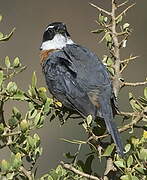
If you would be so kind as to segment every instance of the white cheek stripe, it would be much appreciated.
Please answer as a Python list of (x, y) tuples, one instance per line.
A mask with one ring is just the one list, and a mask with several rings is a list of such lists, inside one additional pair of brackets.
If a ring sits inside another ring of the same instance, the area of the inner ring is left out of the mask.
[(53, 26), (48, 26), (46, 29), (46, 31), (51, 28), (51, 29), (55, 27)]
[(64, 37), (64, 36), (60, 34), (56, 34), (54, 38), (51, 40), (46, 41), (42, 43), (41, 49), (44, 50), (57, 49), (61, 49), (67, 45), (68, 44), (74, 44), (74, 43), (70, 38)]

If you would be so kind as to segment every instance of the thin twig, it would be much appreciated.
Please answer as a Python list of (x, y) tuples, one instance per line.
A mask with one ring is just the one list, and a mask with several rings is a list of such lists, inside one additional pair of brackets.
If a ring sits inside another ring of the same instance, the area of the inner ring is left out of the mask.
[(33, 180), (32, 175), (31, 177), (31, 172), (27, 170), (22, 166), (18, 169), (29, 179), (27, 180)]
[[(116, 168), (114, 166), (113, 161), (111, 157), (108, 157), (107, 159), (106, 168), (104, 174), (104, 180), (108, 180), (112, 177), (113, 175), (114, 177), (115, 170), (116, 172)], [(112, 171), (114, 172), (114, 173), (112, 174), (111, 173), (111, 177), (110, 176), (109, 172)]]
[(110, 16), (111, 16), (111, 12), (104, 10), (104, 9), (97, 6), (92, 3), (89, 3), (90, 5), (102, 12)]
[(131, 55), (130, 57), (121, 61), (121, 63), (127, 63), (128, 61), (135, 60), (137, 58), (139, 58), (139, 56), (134, 56), (132, 57)]
[(0, 123), (2, 123), (5, 127), (6, 125), (4, 118), (4, 112), (3, 107), (4, 103), (1, 99), (0, 104)]
[(17, 132), (8, 133), (0, 135), (2, 136), (0, 137), (7, 137), (17, 135), (21, 134), (21, 131), (17, 131)]
[(128, 116), (132, 117), (133, 116), (137, 116), (138, 114), (137, 112), (135, 115), (135, 112), (124, 112), (120, 111), (122, 112), (118, 112), (118, 115), (124, 116)]
[(143, 82), (130, 83), (132, 82), (125, 82), (121, 85), (124, 86), (134, 86), (132, 87), (145, 85), (147, 84), (147, 80)]
[(63, 168), (67, 169), (75, 173), (76, 174), (89, 179), (96, 180), (103, 180), (95, 176), (88, 174), (85, 173), (78, 170), (71, 165), (66, 163), (66, 164), (62, 161), (59, 163), (61, 164)]
[(116, 6), (118, 7), (118, 8), (123, 6), (127, 4), (128, 2), (128, 0), (126, 0), (126, 1)]
[(119, 19), (122, 15), (126, 13), (129, 9), (135, 5), (137, 3), (134, 3), (129, 6), (122, 12), (117, 16), (115, 20)]

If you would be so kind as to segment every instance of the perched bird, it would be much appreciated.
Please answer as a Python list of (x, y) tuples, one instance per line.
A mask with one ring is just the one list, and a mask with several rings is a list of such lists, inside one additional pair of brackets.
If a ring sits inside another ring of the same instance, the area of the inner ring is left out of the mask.
[(82, 46), (77, 44), (71, 40), (70, 35), (68, 32), (65, 24), (61, 22), (55, 22), (48, 25), (45, 30), (43, 37), (41, 48), (41, 61), (43, 72), (45, 76), (46, 83), (51, 94), (58, 100), (66, 107), (77, 112), (84, 117), (86, 117), (91, 114), (94, 119), (98, 117), (102, 118), (105, 122), (108, 131), (111, 135), (116, 145), (117, 151), (120, 155), (123, 155), (123, 147), (121, 141), (120, 136), (116, 127), (113, 121), (113, 117), (116, 112), (116, 100), (113, 91), (112, 85), (109, 74), (106, 68), (98, 57), (92, 52), (88, 49)]

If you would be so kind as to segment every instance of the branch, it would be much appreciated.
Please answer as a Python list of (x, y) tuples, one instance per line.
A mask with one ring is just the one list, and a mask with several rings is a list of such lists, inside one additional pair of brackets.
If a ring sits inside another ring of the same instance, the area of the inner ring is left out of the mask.
[(59, 163), (61, 164), (63, 168), (67, 169), (75, 173), (76, 174), (89, 179), (96, 180), (103, 180), (98, 178), (98, 177), (91, 175), (85, 173), (78, 170), (71, 165), (70, 164), (66, 164), (62, 161)]
[(126, 0), (126, 1), (116, 6), (118, 7), (118, 8), (123, 6), (127, 4), (128, 2), (128, 0)]
[(122, 65), (124, 63), (130, 62), (128, 61), (135, 60), (137, 58), (139, 58), (139, 56), (134, 56), (132, 57), (131, 55), (130, 57), (121, 61)]
[(6, 125), (4, 118), (4, 114), (3, 107), (4, 103), (1, 99), (0, 104), (0, 122), (1, 124), (2, 122), (5, 127)]
[(106, 177), (108, 175), (110, 171), (116, 171), (116, 168), (114, 167), (112, 158), (108, 157), (106, 167), (104, 174)]
[(4, 134), (2, 134), (1, 137), (7, 137), (17, 135), (21, 134), (21, 131), (17, 131), (19, 132), (15, 132)]
[(111, 13), (97, 6), (92, 3), (89, 3), (90, 5), (102, 12), (110, 16), (111, 16)]
[(22, 166), (18, 169), (29, 179), (27, 180), (33, 180), (32, 175), (31, 177), (31, 172), (27, 170)]
[(115, 70), (115, 74), (113, 84), (115, 96), (117, 97), (118, 93), (120, 89), (121, 85), (120, 78), (121, 80), (120, 66), (121, 62), (120, 55), (119, 43), (116, 30), (116, 17), (115, 15), (117, 7), (116, 8), (115, 0), (112, 0), (112, 11), (111, 15), (112, 21), (112, 25), (111, 29), (112, 33), (112, 37), (114, 45), (114, 49), (113, 49), (115, 60), (115, 64), (114, 66)]
[(145, 85), (147, 84), (147, 80), (143, 82), (138, 82), (134, 83), (126, 82), (122, 83), (122, 86), (134, 86), (132, 87)]
[(126, 13), (129, 9), (135, 5), (137, 3), (134, 3), (129, 6), (122, 12), (117, 16), (115, 20), (119, 19), (122, 15)]

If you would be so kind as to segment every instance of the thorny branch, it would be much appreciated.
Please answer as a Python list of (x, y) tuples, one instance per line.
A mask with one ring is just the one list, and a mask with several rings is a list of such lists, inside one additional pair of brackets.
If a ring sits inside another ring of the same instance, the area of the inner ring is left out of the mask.
[(66, 164), (62, 161), (59, 163), (61, 164), (63, 168), (67, 169), (75, 173), (76, 174), (89, 179), (96, 180), (103, 180), (95, 176), (88, 174), (85, 173), (80, 171), (75, 168), (70, 164)]
[(111, 12), (109, 12), (105, 10), (104, 9), (97, 6), (92, 3), (90, 3), (90, 5), (102, 12), (110, 16), (111, 16)]
[(31, 177), (31, 172), (27, 170), (22, 166), (18, 169), (29, 179), (27, 180), (33, 180), (32, 175)]
[(113, 53), (115, 58), (115, 66), (114, 64), (115, 74), (113, 84), (115, 96), (117, 97), (119, 92), (121, 83), (120, 80), (121, 79), (120, 66), (121, 62), (120, 55), (119, 43), (116, 30), (116, 11), (117, 7), (115, 3), (115, 0), (112, 0), (112, 11), (111, 15), (112, 21), (112, 25), (111, 29), (112, 33), (112, 37), (114, 45)]

